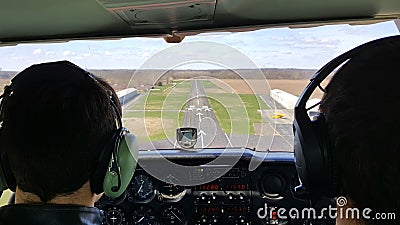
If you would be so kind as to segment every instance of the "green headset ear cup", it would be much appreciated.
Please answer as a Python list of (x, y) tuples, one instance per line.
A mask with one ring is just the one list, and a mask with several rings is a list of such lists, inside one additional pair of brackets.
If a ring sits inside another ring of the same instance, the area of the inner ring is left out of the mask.
[[(112, 189), (112, 187), (118, 186), (118, 175), (107, 170), (104, 180), (103, 184), (103, 188), (105, 195), (112, 198), (116, 198), (122, 195), (127, 188), (132, 178), (137, 165), (138, 154), (139, 150), (137, 140), (137, 138), (132, 134), (127, 133), (122, 137), (117, 151), (117, 155), (120, 174), (121, 184), (119, 190), (115, 192)], [(111, 165), (111, 159), (110, 161), (110, 167)]]

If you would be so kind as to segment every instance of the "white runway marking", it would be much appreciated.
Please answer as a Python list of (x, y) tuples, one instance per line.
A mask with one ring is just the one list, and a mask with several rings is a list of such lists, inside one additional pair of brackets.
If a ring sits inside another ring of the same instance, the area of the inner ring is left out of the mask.
[(204, 137), (202, 137), (206, 135), (207, 134), (203, 131), (201, 129), (199, 133), (201, 140), (202, 148), (204, 148)]
[(200, 113), (195, 114), (199, 117), (199, 123), (200, 123), (202, 119), (201, 120), (201, 116), (204, 114)]
[(233, 146), (227, 134), (225, 133), (224, 132), (226, 139), (227, 139), (230, 146), (230, 147), (234, 147)]

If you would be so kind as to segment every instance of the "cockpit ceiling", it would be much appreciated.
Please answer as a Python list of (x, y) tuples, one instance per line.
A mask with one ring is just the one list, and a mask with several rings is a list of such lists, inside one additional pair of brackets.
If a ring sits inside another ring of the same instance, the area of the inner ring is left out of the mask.
[(142, 36), (160, 36), (175, 32), (189, 34), (219, 30), (240, 30), (255, 29), (259, 27), (290, 26), (295, 27), (312, 26), (329, 23), (372, 23), (379, 21), (400, 18), (400, 0), (329, 0), (325, 1), (305, 0), (170, 0), (49, 0), (26, 1), (22, 0), (0, 0), (0, 45), (46, 40), (61, 40)]

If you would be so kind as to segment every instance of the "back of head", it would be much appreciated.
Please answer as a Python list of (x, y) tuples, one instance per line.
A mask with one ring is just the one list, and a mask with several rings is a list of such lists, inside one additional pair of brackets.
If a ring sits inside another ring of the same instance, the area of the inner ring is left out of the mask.
[[(326, 89), (326, 93), (322, 100), (320, 110), (325, 116), (328, 125), (330, 138), (333, 149), (333, 155), (339, 177), (340, 194), (350, 197), (357, 208), (371, 208), (375, 212), (399, 212), (400, 206), (400, 162), (400, 107), (396, 106), (400, 98), (400, 91), (398, 82), (400, 77), (400, 43), (393, 42), (384, 44), (380, 43), (349, 60), (334, 76)], [(382, 220), (370, 220), (366, 223), (375, 224), (387, 224)]]
[(6, 153), (12, 172), (15, 177), (18, 187), (23, 191), (36, 194), (43, 202), (47, 202), (56, 196), (68, 194), (77, 190), (90, 179), (91, 174), (95, 170), (101, 149), (116, 129), (115, 116), (109, 99), (111, 95), (120, 108), (118, 100), (115, 93), (107, 83), (97, 78), (71, 63), (65, 61), (35, 65), (18, 74), (12, 81), (12, 88), (10, 96), (3, 100), (3, 106), (1, 110), (2, 119), (1, 138), (1, 148)]

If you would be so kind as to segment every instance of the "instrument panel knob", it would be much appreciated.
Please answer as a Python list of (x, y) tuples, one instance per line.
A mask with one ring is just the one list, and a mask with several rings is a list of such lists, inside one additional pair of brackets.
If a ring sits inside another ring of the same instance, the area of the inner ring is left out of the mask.
[(285, 181), (282, 177), (282, 176), (275, 174), (266, 174), (262, 179), (260, 185), (261, 185), (261, 189), (263, 193), (269, 196), (279, 196), (285, 193), (286, 191), (286, 185)]

